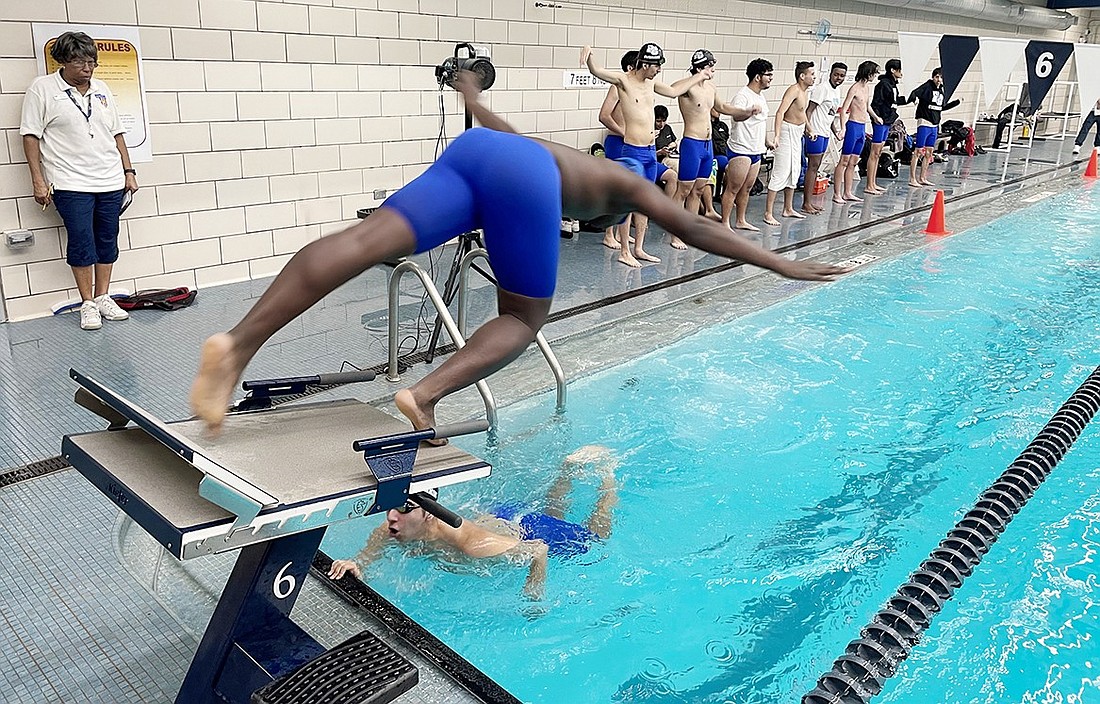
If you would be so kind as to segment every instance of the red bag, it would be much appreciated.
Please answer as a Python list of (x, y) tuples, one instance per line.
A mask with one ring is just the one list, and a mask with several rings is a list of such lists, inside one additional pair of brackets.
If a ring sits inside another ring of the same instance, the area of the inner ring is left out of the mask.
[(198, 291), (193, 291), (186, 287), (178, 287), (170, 289), (152, 289), (139, 291), (132, 295), (115, 298), (116, 303), (125, 310), (156, 309), (170, 311), (189, 306), (195, 299)]

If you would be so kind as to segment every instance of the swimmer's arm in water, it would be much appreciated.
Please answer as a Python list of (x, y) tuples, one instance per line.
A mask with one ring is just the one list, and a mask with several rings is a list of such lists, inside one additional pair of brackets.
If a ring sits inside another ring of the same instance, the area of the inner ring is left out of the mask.
[(352, 560), (334, 560), (328, 574), (330, 579), (337, 580), (343, 577), (345, 573), (350, 573), (358, 579), (362, 579), (362, 571), (380, 556), (385, 544), (390, 539), (387, 524), (383, 521), (370, 535), (367, 542)]
[(503, 132), (518, 133), (515, 129), (501, 117), (490, 110), (480, 102), (479, 97), (481, 90), (477, 75), (470, 71), (463, 70), (459, 72), (454, 84), (456, 89), (463, 95), (466, 107), (482, 126), (497, 131)]
[(539, 600), (543, 598), (548, 565), (548, 547), (542, 540), (533, 540), (531, 541), (522, 541), (510, 551), (522, 556), (526, 559), (530, 559), (530, 567), (523, 591), (528, 598), (534, 600)]

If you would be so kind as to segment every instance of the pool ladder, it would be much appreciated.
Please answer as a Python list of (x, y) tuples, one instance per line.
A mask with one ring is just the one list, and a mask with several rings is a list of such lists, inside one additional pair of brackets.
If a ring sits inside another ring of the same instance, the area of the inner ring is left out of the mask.
[(862, 630), (858, 639), (851, 641), (829, 671), (818, 679), (817, 686), (802, 698), (802, 704), (866, 704), (880, 692), (938, 613), (979, 563), (1005, 529), (1055, 467), (1100, 409), (1100, 370), (1099, 366), (1062, 406), (1037, 436), (993, 484), (980, 495), (974, 507), (959, 521)]
[[(388, 359), (386, 377), (388, 381), (395, 382), (400, 380), (398, 353), (399, 340), (398, 327), (400, 282), (403, 276), (411, 272), (417, 277), (439, 315), (440, 321), (457, 348), (465, 346), (468, 299), (468, 273), (477, 259), (484, 259), (488, 262), (487, 252), (482, 248), (474, 248), (462, 257), (458, 271), (458, 322), (451, 316), (446, 303), (428, 273), (413, 260), (403, 259), (396, 263), (390, 275), (388, 287)], [(536, 335), (535, 342), (551, 370), (556, 382), (556, 412), (564, 412), (566, 404), (566, 382), (564, 372), (555, 354), (540, 330)], [(484, 404), (490, 434), (494, 433), (497, 426), (496, 400), (484, 379), (475, 384)]]

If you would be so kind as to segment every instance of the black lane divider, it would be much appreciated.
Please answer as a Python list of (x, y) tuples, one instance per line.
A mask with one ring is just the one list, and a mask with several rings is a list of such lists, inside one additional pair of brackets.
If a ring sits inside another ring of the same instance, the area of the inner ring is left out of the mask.
[(850, 642), (844, 652), (817, 681), (817, 686), (802, 698), (802, 704), (866, 704), (881, 691), (939, 612), (974, 569), (1008, 525), (1052, 471), (1100, 409), (1100, 370), (1099, 366), (1062, 406), (1037, 436), (995, 482), (980, 495), (975, 505), (955, 526), (860, 632), (860, 637)]
[(69, 463), (61, 456), (56, 456), (28, 464), (23, 466), (0, 472), (0, 488), (14, 484), (22, 481), (47, 475), (70, 467)]

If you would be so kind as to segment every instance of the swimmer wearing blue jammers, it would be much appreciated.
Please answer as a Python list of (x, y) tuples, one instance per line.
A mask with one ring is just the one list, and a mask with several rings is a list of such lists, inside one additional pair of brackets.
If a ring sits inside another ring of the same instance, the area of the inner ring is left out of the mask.
[[(542, 597), (549, 557), (570, 557), (587, 552), (594, 542), (608, 539), (612, 529), (612, 509), (618, 502), (615, 472), (619, 462), (610, 449), (588, 444), (565, 457), (560, 473), (541, 506), (528, 506), (521, 503), (504, 504), (472, 520), (464, 520), (458, 528), (451, 527), (423, 509), (411, 498), (404, 506), (387, 512), (385, 521), (372, 532), (366, 544), (353, 560), (334, 560), (328, 576), (338, 579), (349, 573), (361, 579), (363, 570), (380, 557), (385, 547), (393, 541), (412, 552), (443, 557), (457, 557), (462, 560), (501, 559), (530, 564), (524, 591), (529, 598), (538, 599)], [(570, 521), (563, 516), (574, 480), (590, 478), (599, 482), (598, 495), (591, 513), (584, 525)]]

